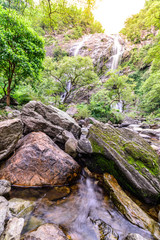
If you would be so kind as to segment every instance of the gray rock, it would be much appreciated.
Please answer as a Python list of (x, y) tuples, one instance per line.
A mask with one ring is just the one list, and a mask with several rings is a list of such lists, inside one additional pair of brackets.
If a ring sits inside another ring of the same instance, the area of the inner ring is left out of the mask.
[(87, 138), (83, 138), (79, 140), (78, 143), (77, 150), (79, 153), (90, 154), (93, 152), (91, 143), (90, 142)]
[(126, 238), (123, 240), (147, 240), (147, 239), (138, 234), (134, 233), (130, 233), (132, 234), (128, 234)]
[(4, 197), (0, 196), (0, 237), (1, 235), (4, 230), (5, 221), (7, 217), (8, 211), (8, 202)]
[(0, 123), (0, 160), (2, 160), (6, 158), (14, 151), (16, 144), (21, 136), (22, 134), (22, 123), (20, 119), (11, 119), (13, 120), (8, 120), (1, 122)]
[(45, 225), (41, 225), (36, 231), (31, 231), (33, 232), (24, 235), (24, 240), (36, 239), (39, 240), (67, 240), (67, 239), (65, 235), (62, 231), (57, 225), (53, 224), (43, 224)]
[(34, 209), (35, 205), (35, 203), (33, 201), (25, 200), (18, 198), (14, 198), (10, 200), (9, 201), (9, 209), (12, 215), (18, 217), (24, 217), (28, 214)]
[(97, 235), (101, 236), (97, 239), (110, 240), (118, 240), (119, 238), (118, 234), (116, 233), (114, 229), (112, 229), (112, 227), (107, 224), (102, 220), (100, 219), (96, 219), (98, 220), (93, 221), (94, 225), (98, 228), (99, 232), (99, 234)]
[(67, 140), (72, 138), (76, 140), (72, 133), (67, 131), (68, 130), (64, 130), (62, 133), (62, 137), (66, 143)]
[(11, 188), (11, 183), (9, 181), (5, 180), (0, 180), (0, 195), (3, 195), (10, 192)]
[(15, 218), (11, 218), (8, 222), (5, 230), (0, 239), (1, 240), (20, 240), (20, 236), (24, 225), (24, 220), (23, 218), (19, 218), (13, 217)]
[(69, 138), (65, 144), (65, 152), (69, 154), (70, 156), (75, 157), (76, 157), (77, 153), (76, 148), (77, 150), (77, 140), (73, 138), (70, 138), (70, 140)]
[(29, 132), (36, 131), (41, 131), (45, 133), (49, 136), (56, 141), (64, 142), (62, 137), (62, 133), (65, 129), (66, 130), (70, 132), (74, 135), (74, 137), (78, 138), (80, 133), (80, 128), (76, 121), (72, 118), (66, 113), (52, 106), (47, 106), (43, 104), (40, 102), (34, 101), (30, 101), (32, 102), (27, 103), (22, 110), (21, 116), (22, 122), (23, 122), (25, 127), (24, 130), (24, 134), (31, 133)]
[(87, 136), (88, 132), (88, 129), (86, 127), (82, 127), (84, 128), (81, 128), (81, 134)]
[(146, 141), (137, 134), (129, 130), (124, 128), (116, 129), (110, 125), (101, 123), (93, 125), (89, 130), (89, 134), (88, 138), (92, 144), (93, 152), (92, 156), (90, 160), (88, 159), (86, 163), (89, 169), (89, 170), (99, 172), (108, 172), (114, 175), (121, 185), (126, 188), (138, 197), (142, 199), (148, 203), (155, 203), (158, 201), (160, 194), (160, 162), (159, 158), (157, 154)]

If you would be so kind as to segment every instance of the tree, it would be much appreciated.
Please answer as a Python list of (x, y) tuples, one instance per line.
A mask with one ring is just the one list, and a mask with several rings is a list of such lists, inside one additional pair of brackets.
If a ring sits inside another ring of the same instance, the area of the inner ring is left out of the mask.
[(108, 92), (108, 97), (111, 99), (110, 104), (111, 107), (113, 103), (118, 102), (116, 103), (122, 102), (124, 108), (125, 104), (127, 104), (131, 102), (134, 98), (134, 93), (133, 89), (134, 85), (132, 84), (131, 83), (132, 80), (130, 79), (125, 75), (120, 75), (119, 73), (119, 69), (115, 71), (117, 72), (110, 72), (109, 75), (110, 76), (108, 80), (106, 81), (105, 86), (105, 87)]
[(96, 73), (95, 74), (94, 69), (92, 61), (89, 57), (84, 57), (78, 56), (76, 57), (65, 57), (61, 60), (58, 62), (53, 62), (51, 58), (47, 58), (47, 64), (46, 62), (47, 67), (46, 67), (45, 71), (48, 72), (48, 76), (51, 76), (56, 90), (56, 92), (63, 93), (64, 93), (64, 96), (63, 103), (65, 103), (71, 94), (76, 88), (84, 86), (88, 84), (94, 83), (98, 81), (98, 77)]
[(24, 14), (26, 8), (29, 6), (33, 5), (33, 0), (0, 0), (0, 3), (5, 9), (10, 8), (8, 9), (13, 9), (22, 14)]
[(33, 79), (37, 78), (39, 73), (42, 68), (42, 63), (44, 56), (43, 41), (32, 29), (27, 26), (22, 17), (17, 15), (14, 11), (5, 10), (0, 6), (0, 71), (3, 81), (3, 88), (4, 92), (7, 96), (7, 105), (10, 105), (10, 94), (19, 81), (23, 81), (29, 76), (33, 78)]
[(158, 111), (160, 107), (160, 70), (150, 75), (150, 76), (143, 84), (140, 90), (142, 94), (141, 101), (141, 106), (146, 112), (150, 113), (154, 111)]

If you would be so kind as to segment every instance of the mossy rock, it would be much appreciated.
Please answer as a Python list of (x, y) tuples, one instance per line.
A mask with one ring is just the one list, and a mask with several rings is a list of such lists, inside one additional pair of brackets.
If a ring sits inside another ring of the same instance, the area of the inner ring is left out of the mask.
[(119, 129), (115, 128), (108, 124), (97, 123), (93, 125), (90, 129), (88, 138), (90, 141), (93, 149), (93, 153), (90, 161), (86, 163), (89, 169), (94, 172), (103, 173), (107, 172), (113, 175), (123, 187), (135, 194), (140, 198), (144, 200), (148, 203), (155, 203), (159, 200), (160, 196), (160, 161), (158, 156), (156, 153), (146, 141), (137, 134), (130, 130), (126, 129)]

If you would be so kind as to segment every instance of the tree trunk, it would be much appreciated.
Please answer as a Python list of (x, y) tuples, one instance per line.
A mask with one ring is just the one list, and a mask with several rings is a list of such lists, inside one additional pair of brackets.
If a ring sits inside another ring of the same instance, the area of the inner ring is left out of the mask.
[(7, 106), (10, 106), (10, 99), (11, 85), (11, 79), (9, 79), (8, 82), (7, 93), (7, 97), (6, 102)]

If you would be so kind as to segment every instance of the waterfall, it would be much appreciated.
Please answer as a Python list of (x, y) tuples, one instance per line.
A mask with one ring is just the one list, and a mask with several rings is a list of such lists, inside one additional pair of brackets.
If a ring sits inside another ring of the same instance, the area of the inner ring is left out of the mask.
[(117, 69), (121, 58), (123, 53), (123, 46), (121, 45), (119, 39), (120, 41), (120, 39), (119, 35), (115, 35), (114, 39), (113, 52), (112, 59), (111, 70), (115, 70)]
[[(83, 41), (77, 42), (79, 43), (75, 45), (74, 48), (73, 56), (76, 57), (78, 54), (80, 50), (83, 46), (86, 40), (87, 40), (92, 36), (90, 35), (86, 35), (88, 36), (84, 36), (82, 40)], [(69, 92), (71, 88), (71, 84), (70, 80), (66, 83), (67, 91)], [(63, 102), (66, 96), (66, 92), (62, 94), (61, 97), (61, 101)]]
[(74, 56), (77, 56), (80, 50), (83, 46), (86, 40), (87, 40), (92, 36), (90, 35), (86, 35), (88, 36), (84, 36), (82, 40), (82, 41), (75, 45)]
[[(124, 50), (123, 45), (121, 45), (120, 41), (120, 37), (118, 34), (114, 36), (113, 54), (111, 58), (112, 58), (111, 66), (111, 70), (115, 70), (117, 69), (119, 64)], [(112, 104), (112, 109), (120, 110), (118, 111), (121, 112), (123, 111), (123, 104), (121, 100), (120, 102), (118, 102), (114, 104)]]

